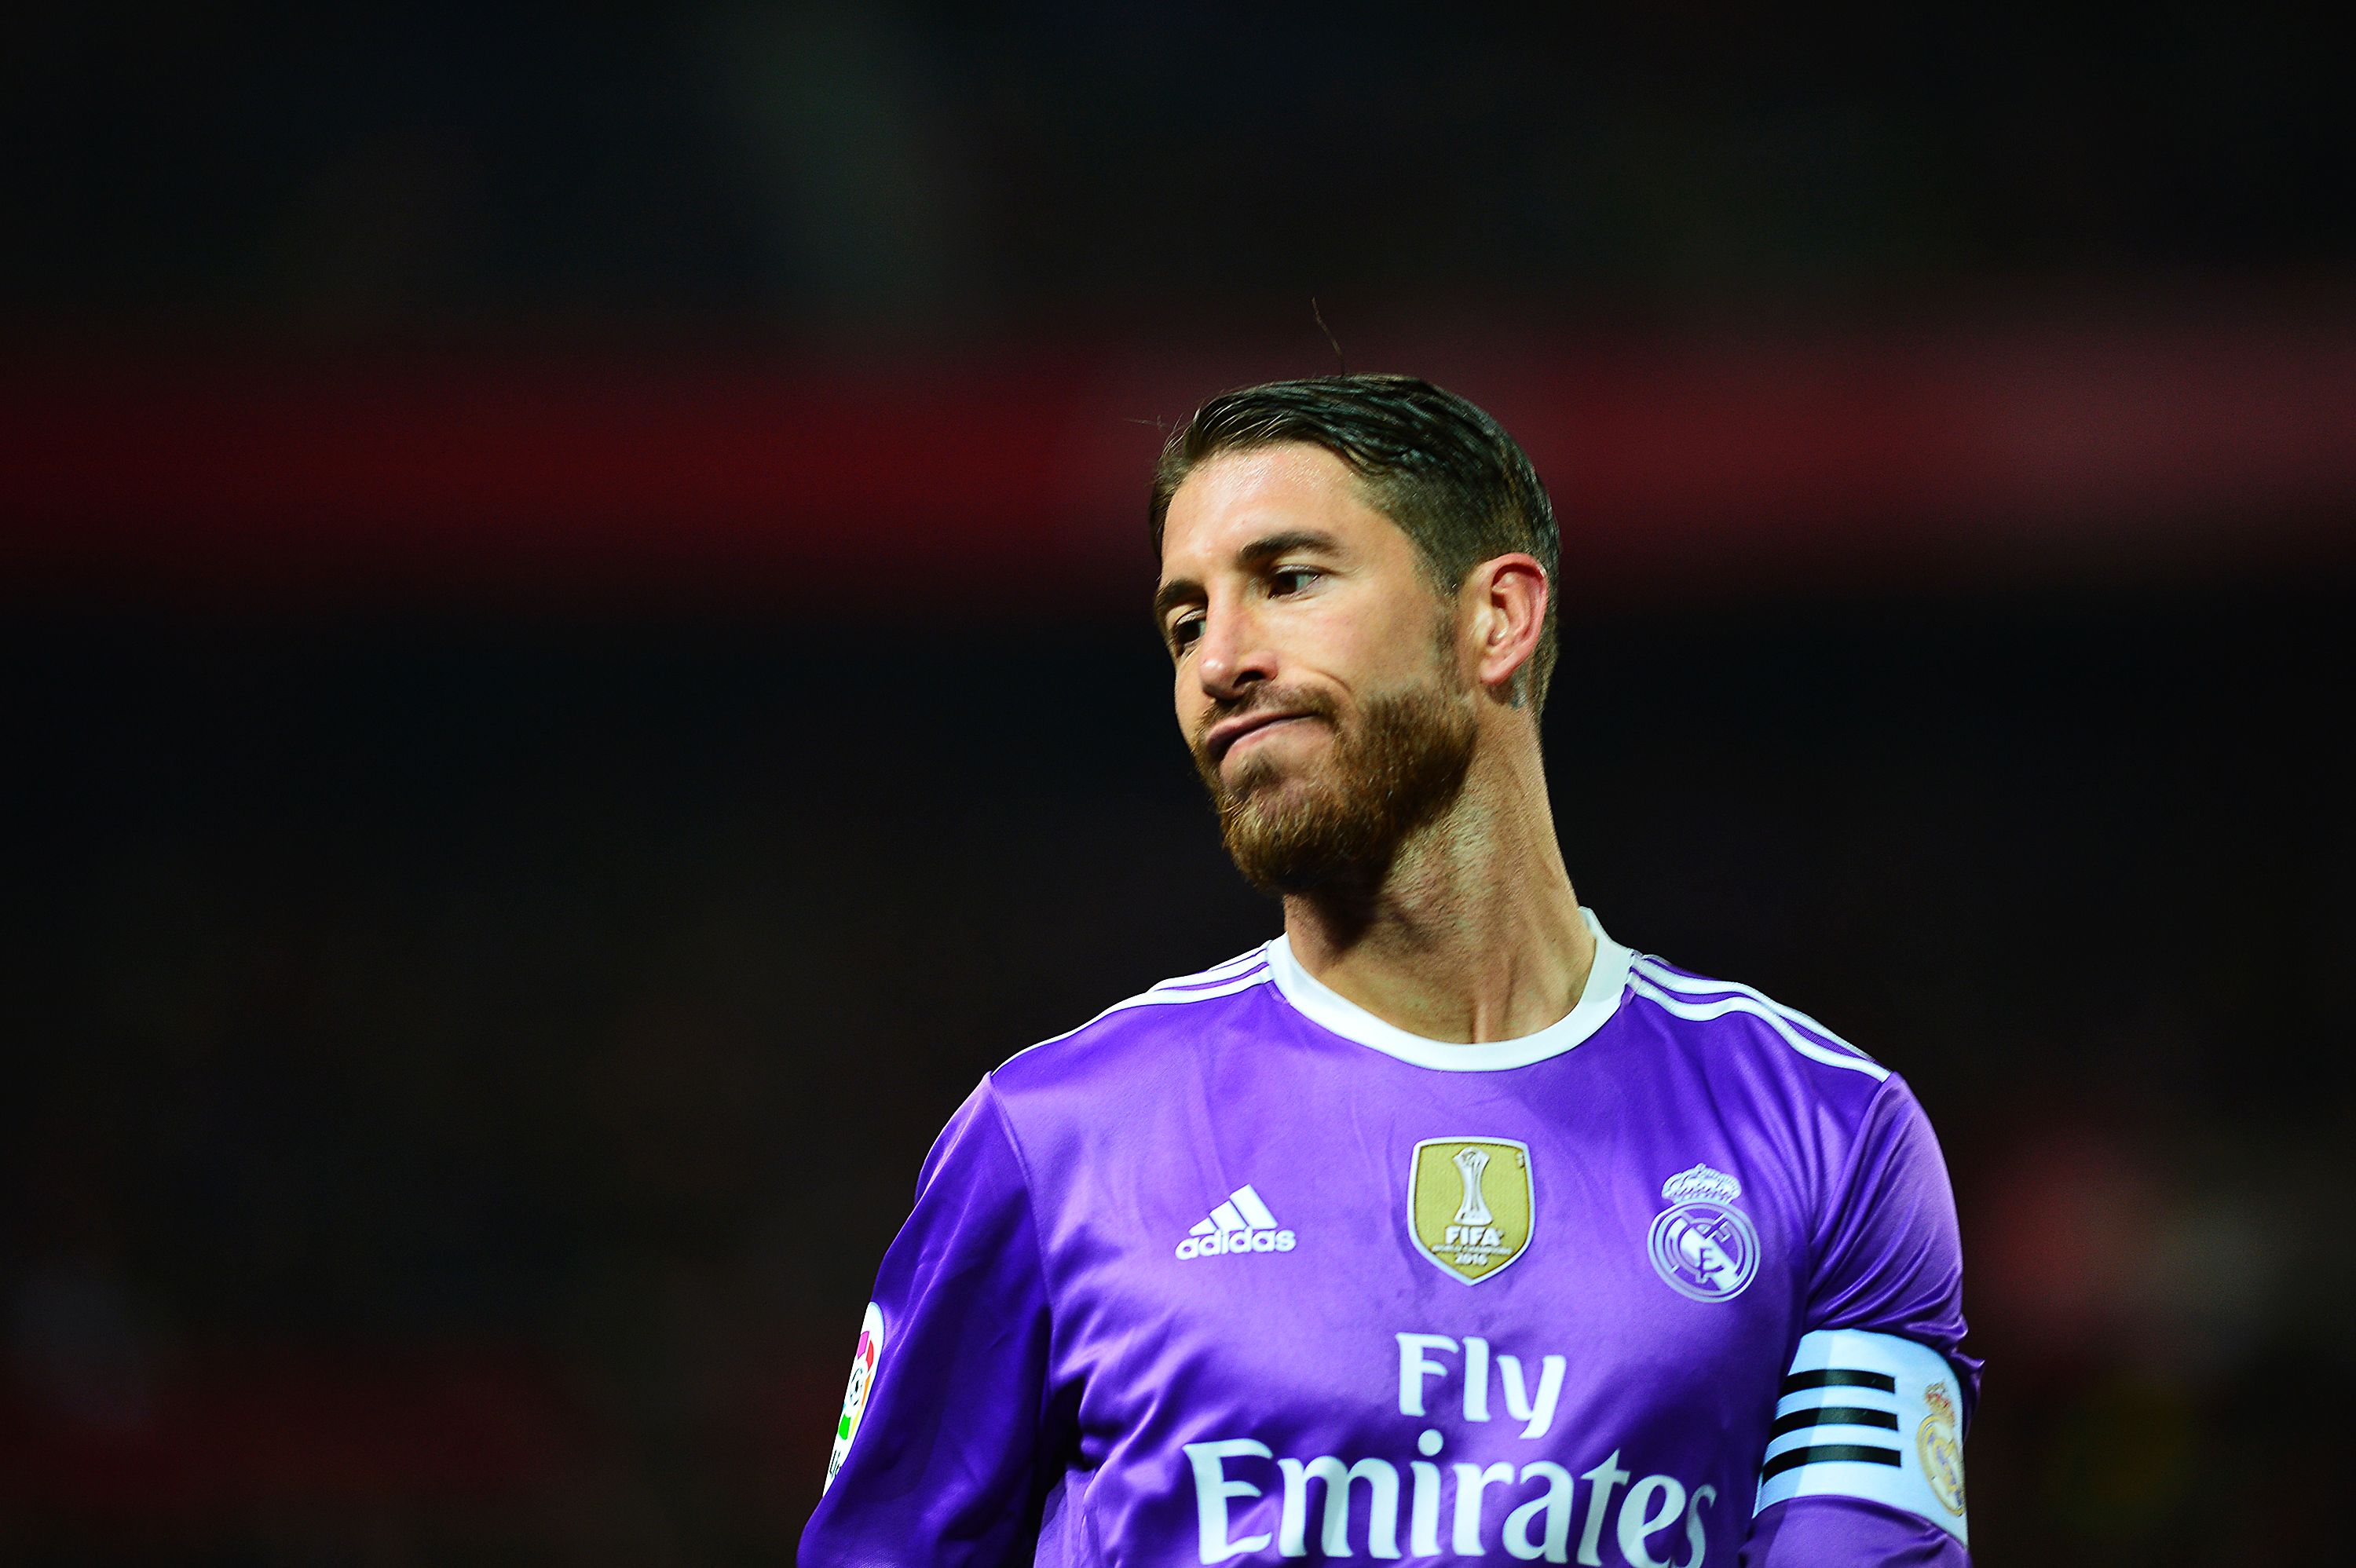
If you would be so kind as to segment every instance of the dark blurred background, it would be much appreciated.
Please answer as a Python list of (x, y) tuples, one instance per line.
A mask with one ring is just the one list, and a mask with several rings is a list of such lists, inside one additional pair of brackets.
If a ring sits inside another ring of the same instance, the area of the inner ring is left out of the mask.
[(1942, 1130), (1964, 1208), (1970, 1312), (1991, 1370), (1971, 1446), (1976, 1543), (1988, 1564), (2278, 1563), (2330, 1557), (2356, 1402), (2347, 1200), (2356, 862), (2356, 114), (2324, 8), (1760, 13), (1688, 5), (1505, 22), (1456, 7), (526, 5), (38, 6), (0, 35), (0, 1561), (35, 1564), (748, 1563), (786, 1560), (816, 1492), (861, 1305), (933, 1132), (984, 1070), (1122, 996), (1262, 940), (1278, 917), (1232, 876), (1174, 736), (1144, 605), (1143, 477), (1164, 425), (1226, 384), (1335, 368), (1416, 369), (1490, 405), (1529, 446), (1566, 518), (1565, 666), (1546, 728), (1573, 876), (1617, 937), (1807, 1008), (1907, 1074)]

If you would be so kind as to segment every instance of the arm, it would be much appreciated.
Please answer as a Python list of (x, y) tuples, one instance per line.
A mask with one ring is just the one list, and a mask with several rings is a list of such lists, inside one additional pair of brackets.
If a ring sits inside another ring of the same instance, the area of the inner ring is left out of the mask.
[(951, 1119), (925, 1163), (913, 1213), (886, 1253), (862, 1331), (824, 1493), (802, 1536), (798, 1561), (808, 1568), (875, 1564), (984, 1568), (1030, 1557), (1043, 1488), (1049, 1313), (1039, 1246), (1021, 1161), (987, 1079)]
[(1963, 1568), (1968, 1562), (1962, 1439), (1976, 1401), (1980, 1363), (1963, 1352), (1960, 1249), (1952, 1194), (1935, 1137), (1909, 1090), (1893, 1075), (1869, 1107), (1844, 1190), (1820, 1232), (1806, 1326), (1782, 1385), (1744, 1562), (1747, 1568), (1876, 1568), (1901, 1564)]

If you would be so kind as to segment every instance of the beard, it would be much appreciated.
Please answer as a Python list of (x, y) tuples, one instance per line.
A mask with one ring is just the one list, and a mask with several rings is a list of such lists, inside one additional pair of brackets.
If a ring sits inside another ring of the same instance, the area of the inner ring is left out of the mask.
[(1195, 739), (1189, 747), (1220, 820), (1225, 845), (1243, 877), (1261, 891), (1280, 895), (1328, 888), (1373, 891), (1410, 835), (1444, 814), (1461, 794), (1473, 753), (1477, 725), (1470, 705), (1439, 680), (1370, 697), (1354, 722), (1345, 723), (1331, 698), (1298, 688), (1257, 688), (1249, 699), (1215, 710), (1204, 726), (1235, 715), (1266, 709), (1311, 715), (1333, 728), (1333, 739), (1325, 757), (1290, 775), (1270, 760), (1250, 757), (1226, 778)]

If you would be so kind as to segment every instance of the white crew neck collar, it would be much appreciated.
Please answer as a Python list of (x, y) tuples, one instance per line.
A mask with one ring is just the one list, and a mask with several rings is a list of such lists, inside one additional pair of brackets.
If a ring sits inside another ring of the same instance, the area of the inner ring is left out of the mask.
[(1396, 1027), (1340, 995), (1311, 975), (1293, 954), (1287, 937), (1280, 935), (1267, 944), (1268, 962), (1278, 990), (1295, 1009), (1330, 1032), (1419, 1066), (1441, 1071), (1496, 1071), (1526, 1066), (1568, 1051), (1589, 1038), (1616, 1011), (1625, 993), (1633, 955), (1630, 950), (1610, 939), (1592, 912), (1582, 906), (1581, 912), (1597, 943), (1593, 964), (1578, 1002), (1562, 1019), (1535, 1033), (1511, 1040), (1469, 1043), (1435, 1040)]

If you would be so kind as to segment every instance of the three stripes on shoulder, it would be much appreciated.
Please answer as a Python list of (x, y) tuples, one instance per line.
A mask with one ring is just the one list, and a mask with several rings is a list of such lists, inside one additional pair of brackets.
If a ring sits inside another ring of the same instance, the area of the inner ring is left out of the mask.
[(1633, 992), (1683, 1019), (1705, 1021), (1738, 1012), (1762, 1019), (1794, 1051), (1826, 1065), (1858, 1072), (1880, 1082), (1890, 1077), (1889, 1070), (1806, 1014), (1783, 1006), (1752, 987), (1682, 974), (1652, 957), (1639, 955), (1632, 965), (1628, 982)]

